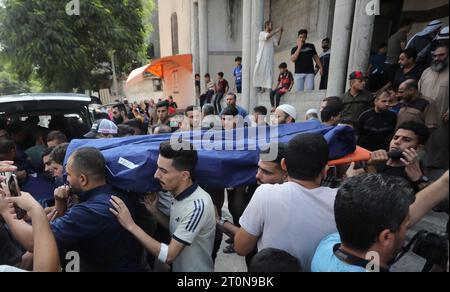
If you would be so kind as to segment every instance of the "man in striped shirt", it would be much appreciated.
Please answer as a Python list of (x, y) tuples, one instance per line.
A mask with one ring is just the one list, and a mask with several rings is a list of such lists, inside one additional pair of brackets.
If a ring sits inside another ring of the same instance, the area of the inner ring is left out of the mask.
[(154, 176), (160, 183), (163, 189), (170, 192), (173, 196), (169, 218), (158, 210), (158, 199), (146, 198), (146, 207), (162, 226), (169, 230), (172, 237), (170, 244), (166, 245), (155, 240), (149, 236), (139, 227), (135, 223), (126, 208), (118, 198), (113, 197), (111, 201), (115, 209), (110, 209), (117, 217), (122, 226), (134, 235), (150, 253), (157, 257), (161, 262), (172, 265), (172, 272), (214, 272), (214, 267), (212, 256), (216, 227), (215, 209), (211, 197), (195, 183), (194, 176), (196, 164), (198, 159), (197, 152), (189, 142), (182, 142), (182, 150), (174, 150), (169, 142), (161, 143), (157, 171)]

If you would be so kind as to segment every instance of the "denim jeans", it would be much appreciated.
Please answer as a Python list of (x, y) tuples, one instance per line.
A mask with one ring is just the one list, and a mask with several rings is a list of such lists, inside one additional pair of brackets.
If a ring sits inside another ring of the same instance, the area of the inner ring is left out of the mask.
[(306, 91), (310, 91), (314, 90), (314, 81), (315, 75), (313, 74), (295, 74), (295, 81), (296, 91), (299, 92)]

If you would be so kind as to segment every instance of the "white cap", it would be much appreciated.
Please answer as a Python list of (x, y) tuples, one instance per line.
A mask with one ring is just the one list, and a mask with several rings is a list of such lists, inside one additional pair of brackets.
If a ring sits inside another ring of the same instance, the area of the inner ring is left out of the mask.
[(105, 119), (101, 119), (103, 120), (95, 121), (93, 125), (91, 131), (84, 136), (86, 138), (95, 138), (98, 134), (111, 135), (116, 135), (118, 132), (118, 127), (112, 121)]
[(432, 33), (441, 28), (443, 23), (439, 20), (434, 20), (428, 24), (422, 31), (416, 34), (418, 36), (426, 36)]
[(297, 111), (294, 107), (290, 105), (284, 104), (285, 105), (280, 105), (277, 109), (282, 111), (286, 113), (288, 115), (294, 119), (297, 119)]
[(311, 115), (309, 114), (314, 114), (318, 115), (319, 113), (320, 112), (316, 109), (312, 108), (310, 109), (306, 112), (306, 116)]

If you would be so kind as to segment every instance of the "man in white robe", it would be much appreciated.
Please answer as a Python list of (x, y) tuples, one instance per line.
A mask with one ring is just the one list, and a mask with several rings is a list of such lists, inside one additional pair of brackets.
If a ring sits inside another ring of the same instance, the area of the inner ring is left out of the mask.
[[(275, 47), (280, 45), (281, 39), (283, 33), (283, 29), (282, 27), (274, 31), (273, 30), (273, 24), (270, 20), (265, 23), (265, 30), (260, 33), (259, 40), (259, 47), (257, 55), (257, 60), (256, 65), (254, 71), (253, 86), (264, 89), (271, 89), (273, 85), (274, 61)], [(279, 33), (280, 35), (278, 39), (275, 36)]]

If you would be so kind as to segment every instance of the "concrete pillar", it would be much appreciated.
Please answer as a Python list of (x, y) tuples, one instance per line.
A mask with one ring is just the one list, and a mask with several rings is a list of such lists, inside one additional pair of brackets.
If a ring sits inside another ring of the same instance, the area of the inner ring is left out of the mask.
[(251, 17), (252, 21), (251, 28), (251, 62), (250, 81), (251, 85), (250, 90), (249, 104), (248, 111), (251, 112), (257, 103), (257, 89), (253, 85), (253, 79), (254, 71), (256, 64), (257, 54), (259, 46), (259, 36), (261, 32), (264, 28), (264, 1), (260, 0), (252, 0), (252, 12)]
[(333, 30), (332, 44), (330, 66), (327, 96), (339, 96), (344, 93), (347, 80), (347, 73), (350, 45), (353, 21), (355, 2), (355, 0), (336, 0)]
[(252, 24), (252, 0), (243, 0), (243, 57), (242, 55), (243, 61), (242, 92), (241, 104), (244, 108), (248, 109), (250, 104), (250, 90), (252, 81), (250, 78), (252, 74), (251, 71), (253, 70), (251, 67), (252, 62), (251, 61), (252, 57), (251, 50), (251, 40), (252, 34), (251, 30)]
[[(352, 35), (349, 60), (348, 65), (347, 75), (354, 71), (361, 71), (367, 74), (372, 44), (372, 40), (375, 21), (375, 15), (368, 15), (366, 9), (373, 0), (359, 0), (356, 4), (355, 11)], [(350, 87), (347, 81), (347, 89)]]
[(190, 6), (191, 12), (191, 50), (193, 57), (193, 67), (194, 75), (196, 74), (200, 74), (200, 69), (199, 46), (199, 23), (198, 16), (199, 18), (198, 8), (198, 4), (197, 0), (191, 0), (191, 8)]
[(208, 11), (207, 0), (198, 0), (199, 37), (199, 54), (200, 72), (202, 83), (201, 89), (204, 90), (206, 86), (204, 78), (204, 75), (208, 73), (209, 67), (209, 61), (208, 38)]

